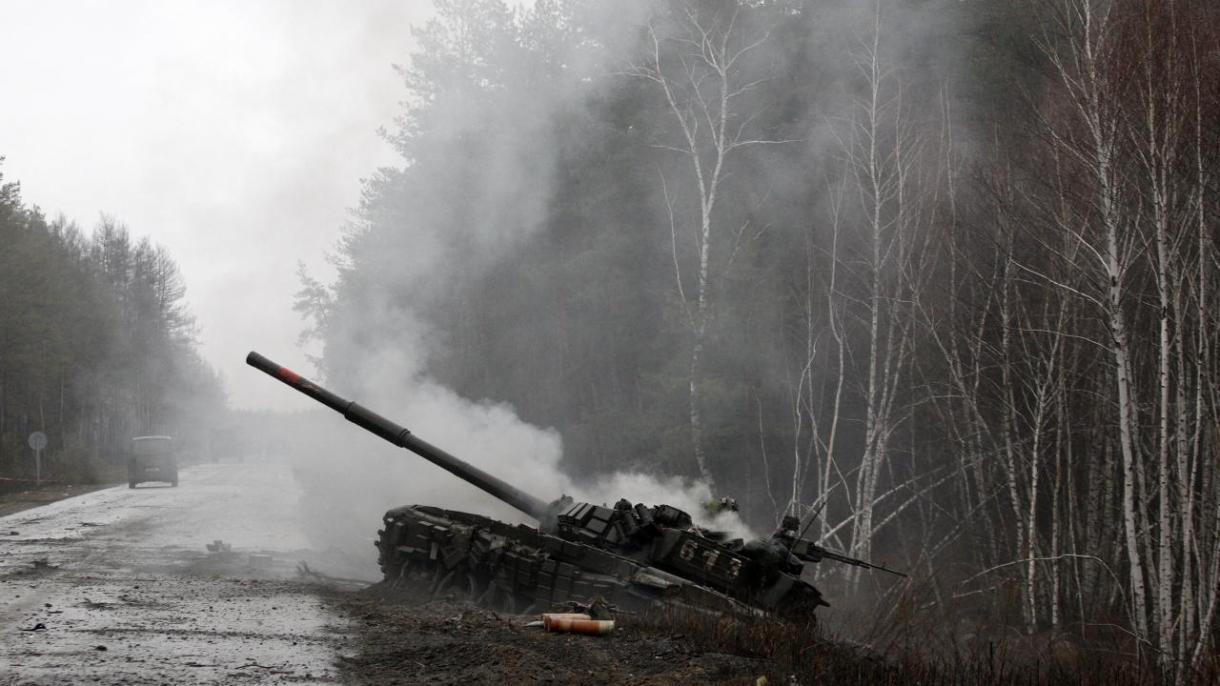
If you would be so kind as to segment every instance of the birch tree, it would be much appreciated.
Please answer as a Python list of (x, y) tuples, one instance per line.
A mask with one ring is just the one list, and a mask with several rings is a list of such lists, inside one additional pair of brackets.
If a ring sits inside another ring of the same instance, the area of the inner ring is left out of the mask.
[(882, 12), (880, 2), (875, 6), (870, 31), (859, 49), (855, 65), (864, 91), (856, 100), (841, 143), (865, 242), (863, 259), (865, 285), (864, 306), (859, 316), (866, 322), (866, 366), (863, 393), (865, 411), (863, 444), (854, 482), (849, 548), (855, 556), (870, 556), (879, 486), (898, 421), (895, 411), (903, 376), (910, 321), (901, 304), (909, 301), (911, 245), (909, 234), (918, 221), (913, 170), (917, 136), (905, 117), (901, 80), (884, 57)]
[[(706, 455), (702, 389), (705, 352), (715, 311), (715, 289), (732, 258), (732, 245), (740, 239), (748, 225), (729, 226), (721, 193), (736, 153), (747, 147), (788, 142), (769, 138), (754, 129), (755, 112), (749, 98), (767, 78), (749, 67), (751, 54), (767, 45), (768, 34), (750, 29), (742, 17), (741, 8), (736, 2), (684, 3), (650, 19), (647, 36), (652, 51), (643, 62), (632, 66), (628, 74), (651, 83), (661, 94), (678, 136), (657, 146), (680, 155), (687, 169), (683, 181), (694, 187), (694, 216), (683, 216), (677, 209), (676, 192), (662, 173), (661, 184), (668, 214), (675, 284), (690, 337), (688, 380), (689, 429), (693, 456), (701, 479), (714, 489), (715, 477)], [(687, 230), (693, 233), (694, 265), (684, 265), (680, 244), (688, 240)]]
[(1214, 531), (1217, 521), (1199, 512), (1198, 506), (1215, 498), (1215, 484), (1199, 478), (1212, 466), (1198, 454), (1196, 439), (1214, 425), (1211, 393), (1201, 389), (1214, 387), (1207, 341), (1198, 327), (1208, 327), (1215, 254), (1213, 216), (1205, 206), (1210, 193), (1207, 170), (1215, 152), (1203, 143), (1207, 125), (1207, 78), (1199, 55), (1200, 35), (1193, 27), (1206, 26), (1186, 3), (1112, 3), (1095, 0), (1070, 0), (1060, 5), (1058, 37), (1043, 44), (1065, 107), (1044, 121), (1051, 148), (1085, 175), (1077, 196), (1083, 211), (1057, 214), (1056, 229), (1067, 239), (1060, 251), (1076, 273), (1056, 277), (1028, 265), (1024, 268), (1062, 296), (1096, 309), (1105, 325), (1118, 452), (1121, 457), (1119, 516), (1131, 627), (1140, 640), (1153, 647), (1163, 668), (1179, 680), (1210, 634), (1213, 617), (1201, 615), (1196, 593), (1215, 586), (1215, 577), (1201, 570), (1212, 561), (1212, 551), (1198, 545), (1200, 530)]

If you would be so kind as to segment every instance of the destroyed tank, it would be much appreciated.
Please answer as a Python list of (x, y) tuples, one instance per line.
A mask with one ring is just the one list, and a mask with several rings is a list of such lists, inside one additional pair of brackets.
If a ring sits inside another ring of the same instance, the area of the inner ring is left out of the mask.
[(385, 581), (393, 586), (420, 579), (432, 593), (461, 594), (476, 602), (525, 613), (568, 603), (603, 601), (621, 609), (638, 612), (667, 606), (734, 614), (764, 614), (811, 618), (816, 607), (828, 605), (816, 587), (801, 578), (803, 563), (832, 559), (864, 567), (889, 570), (828, 551), (800, 538), (798, 520), (788, 516), (773, 537), (744, 542), (696, 526), (688, 513), (668, 505), (645, 506), (620, 499), (613, 507), (578, 501), (566, 496), (548, 503), (431, 445), (403, 427), (298, 375), (252, 351), (247, 363), (342, 414), (349, 421), (394, 444), (407, 449), (538, 521), (538, 527), (505, 523), (488, 517), (425, 505), (411, 505), (387, 511), (376, 544)]

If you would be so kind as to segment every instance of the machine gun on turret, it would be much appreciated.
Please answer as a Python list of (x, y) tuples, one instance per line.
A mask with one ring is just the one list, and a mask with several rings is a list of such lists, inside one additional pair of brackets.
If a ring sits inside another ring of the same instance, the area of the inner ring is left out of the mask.
[(819, 563), (823, 560), (830, 560), (866, 569), (881, 571), (906, 578), (907, 574), (863, 560), (855, 558), (824, 548), (803, 537), (818, 513), (814, 512), (807, 516), (808, 521), (802, 526), (801, 521), (792, 516), (784, 516), (779, 527), (772, 536), (766, 547), (771, 549), (769, 559), (783, 558), (779, 565), (791, 570), (800, 569), (803, 562)]
[(817, 563), (823, 560), (830, 560), (866, 569), (875, 570), (907, 578), (907, 574), (879, 565), (838, 553), (819, 546), (808, 540), (801, 539), (794, 542), (790, 549), (791, 554), (804, 561)]

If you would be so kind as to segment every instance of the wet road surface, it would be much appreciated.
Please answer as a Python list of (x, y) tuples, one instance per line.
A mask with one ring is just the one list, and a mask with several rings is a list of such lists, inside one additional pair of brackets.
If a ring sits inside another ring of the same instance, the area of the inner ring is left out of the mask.
[(0, 684), (293, 683), (336, 683), (335, 661), (350, 648), (345, 621), (328, 612), (310, 584), (297, 578), (296, 564), (312, 556), (299, 524), (300, 492), (286, 465), (262, 463), (202, 465), (183, 469), (177, 489), (151, 484), (102, 490), (0, 518)]

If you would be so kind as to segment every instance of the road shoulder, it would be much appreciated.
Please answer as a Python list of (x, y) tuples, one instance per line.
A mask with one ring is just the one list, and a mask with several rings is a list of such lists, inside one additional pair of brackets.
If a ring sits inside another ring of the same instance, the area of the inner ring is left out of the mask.
[(95, 491), (112, 487), (120, 484), (73, 484), (51, 483), (24, 489), (14, 480), (0, 479), (0, 517), (2, 517)]

